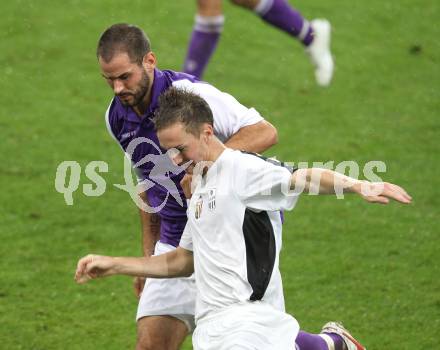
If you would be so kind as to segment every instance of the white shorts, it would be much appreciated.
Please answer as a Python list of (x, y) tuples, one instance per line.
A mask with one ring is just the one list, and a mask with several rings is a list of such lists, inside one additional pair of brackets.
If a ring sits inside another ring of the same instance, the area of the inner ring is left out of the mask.
[[(159, 279), (147, 278), (143, 291), (141, 295), (138, 307), (136, 319), (138, 320), (144, 317), (163, 315), (172, 316), (184, 322), (188, 328), (189, 332), (193, 331), (195, 327), (194, 315), (195, 311), (195, 306), (196, 288), (194, 276), (189, 277), (165, 279)], [(160, 242), (156, 243), (154, 255), (160, 255), (176, 249), (174, 246)]]
[(227, 308), (217, 313), (208, 316), (197, 322), (197, 326), (193, 334), (193, 345), (195, 350), (295, 350), (295, 340), (299, 331), (299, 323), (290, 315), (275, 309), (271, 306), (263, 302), (256, 301), (238, 304)]

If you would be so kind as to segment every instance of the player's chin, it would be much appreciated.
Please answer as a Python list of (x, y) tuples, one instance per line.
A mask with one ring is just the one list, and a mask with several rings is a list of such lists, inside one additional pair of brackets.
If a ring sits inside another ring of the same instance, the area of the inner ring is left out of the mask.
[(133, 103), (130, 102), (126, 100), (120, 100), (123, 106), (128, 107), (126, 106), (130, 107), (133, 107)]
[(120, 102), (125, 106), (134, 106), (136, 103), (135, 98), (134, 96), (130, 94), (125, 94), (127, 95), (122, 95), (120, 96), (118, 95)]

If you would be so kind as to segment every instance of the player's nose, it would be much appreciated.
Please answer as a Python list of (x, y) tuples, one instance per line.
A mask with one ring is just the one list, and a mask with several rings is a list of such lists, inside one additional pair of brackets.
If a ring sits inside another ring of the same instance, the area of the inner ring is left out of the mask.
[(121, 81), (115, 80), (113, 83), (113, 89), (115, 94), (119, 94), (123, 91), (124, 87), (124, 85)]
[(179, 150), (175, 148), (170, 148), (172, 149), (168, 149), (167, 154), (169, 158), (170, 158), (174, 165), (178, 166), (184, 161), (182, 153)]
[(181, 153), (176, 154), (173, 158), (173, 160), (174, 164), (178, 166), (182, 164), (183, 162), (183, 157)]

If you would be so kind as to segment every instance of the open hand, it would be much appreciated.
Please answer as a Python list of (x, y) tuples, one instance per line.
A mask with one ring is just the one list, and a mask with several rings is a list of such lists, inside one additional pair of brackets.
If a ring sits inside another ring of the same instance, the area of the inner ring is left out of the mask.
[(360, 195), (367, 201), (373, 203), (388, 204), (391, 199), (404, 204), (411, 204), (412, 198), (404, 189), (397, 185), (385, 182), (379, 182), (373, 183), (367, 182), (363, 182), (360, 191)]

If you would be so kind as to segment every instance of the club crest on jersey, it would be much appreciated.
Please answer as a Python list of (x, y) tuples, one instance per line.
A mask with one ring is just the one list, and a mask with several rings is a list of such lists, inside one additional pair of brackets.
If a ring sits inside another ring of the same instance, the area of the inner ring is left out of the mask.
[(210, 211), (211, 211), (215, 210), (216, 206), (216, 190), (215, 188), (213, 189), (209, 189), (208, 192), (208, 207)]
[(202, 196), (200, 196), (195, 205), (195, 219), (199, 219), (201, 215), (202, 211), (203, 204), (203, 200)]

